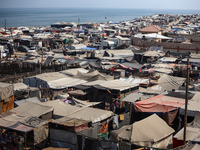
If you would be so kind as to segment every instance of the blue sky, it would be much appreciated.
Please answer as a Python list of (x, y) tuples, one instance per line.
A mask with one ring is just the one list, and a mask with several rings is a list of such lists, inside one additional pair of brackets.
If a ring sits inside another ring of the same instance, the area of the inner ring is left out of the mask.
[(29, 8), (40, 7), (38, 8), (45, 7), (69, 7), (88, 8), (136, 8), (161, 9), (191, 9), (200, 10), (200, 0), (0, 0), (0, 8)]

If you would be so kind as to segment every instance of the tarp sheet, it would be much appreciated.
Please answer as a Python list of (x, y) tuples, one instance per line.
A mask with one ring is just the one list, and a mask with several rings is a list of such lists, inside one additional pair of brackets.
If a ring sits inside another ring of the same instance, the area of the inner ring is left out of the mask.
[(68, 115), (65, 115), (71, 118), (81, 119), (82, 120), (91, 121), (93, 123), (99, 122), (108, 118), (112, 116), (113, 114), (113, 112), (112, 111), (108, 111), (100, 109), (88, 107), (85, 107), (75, 112)]
[(161, 95), (157, 95), (157, 96), (150, 98), (149, 99), (136, 102), (135, 103), (135, 108), (137, 111), (144, 112), (167, 112), (175, 109), (180, 107), (185, 104), (185, 99), (178, 98), (167, 96)]
[(138, 86), (137, 84), (127, 83), (124, 82), (120, 80), (112, 80), (104, 82), (103, 82), (99, 84), (94, 85), (95, 88), (100, 89), (106, 90), (108, 89), (112, 90), (116, 90), (123, 91), (124, 90), (133, 88)]
[(123, 101), (133, 103), (137, 100), (142, 97), (143, 94), (137, 93), (132, 93), (130, 94), (123, 99), (121, 100)]
[(177, 77), (171, 76), (165, 74), (165, 75), (162, 76), (158, 81), (159, 86), (161, 86), (161, 89), (164, 90), (171, 91), (173, 89), (177, 90), (178, 89), (181, 87), (184, 82), (185, 82), (186, 78)]
[(7, 102), (12, 95), (13, 95), (14, 88), (15, 87), (11, 84), (0, 82), (0, 101), (2, 101)]
[(67, 75), (71, 76), (75, 76), (78, 72), (78, 71), (82, 73), (88, 73), (88, 70), (81, 68), (72, 68), (74, 69), (69, 69), (61, 71), (60, 72)]
[(19, 116), (27, 117), (34, 116), (39, 117), (43, 115), (53, 111), (53, 108), (48, 106), (45, 106), (41, 104), (35, 103), (27, 102), (9, 111), (16, 113)]
[(124, 126), (121, 128), (117, 130), (113, 130), (111, 133), (111, 139), (115, 140), (116, 141), (120, 141), (120, 139), (126, 140), (131, 142), (137, 145), (144, 146), (154, 147), (159, 148), (166, 148), (168, 145), (170, 140), (172, 140), (172, 134), (175, 132), (174, 129), (167, 125), (167, 123), (155, 114), (154, 114), (149, 117), (137, 122), (133, 123), (132, 125)]
[(74, 86), (84, 83), (88, 82), (87, 81), (79, 79), (68, 77), (64, 78), (63, 78), (47, 82), (50, 88), (53, 89), (63, 89)]
[(42, 103), (44, 105), (52, 107), (54, 110), (54, 118), (59, 118), (65, 116), (66, 116), (72, 113), (80, 110), (81, 108), (82, 107), (78, 107), (67, 104), (59, 100), (53, 100), (55, 101), (50, 101)]
[(14, 95), (12, 95), (7, 102), (1, 101), (0, 100), (1, 105), (0, 103), (1, 107), (1, 113), (4, 113), (14, 108)]
[(106, 77), (100, 73), (96, 70), (95, 71), (87, 73), (82, 73), (78, 71), (76, 75), (73, 77), (76, 78), (88, 81), (103, 80), (107, 81), (106, 80)]

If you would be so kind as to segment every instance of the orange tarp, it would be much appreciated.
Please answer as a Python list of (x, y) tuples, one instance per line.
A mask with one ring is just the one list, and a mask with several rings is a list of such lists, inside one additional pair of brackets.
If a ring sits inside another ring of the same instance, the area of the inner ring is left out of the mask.
[(136, 102), (135, 103), (135, 108), (137, 111), (144, 112), (167, 112), (175, 109), (179, 107), (180, 107), (185, 104), (185, 100), (180, 98), (178, 98), (162, 95), (157, 95), (157, 96), (144, 100)]
[(4, 113), (14, 108), (14, 96), (15, 95), (11, 96), (8, 102), (1, 101), (1, 113)]

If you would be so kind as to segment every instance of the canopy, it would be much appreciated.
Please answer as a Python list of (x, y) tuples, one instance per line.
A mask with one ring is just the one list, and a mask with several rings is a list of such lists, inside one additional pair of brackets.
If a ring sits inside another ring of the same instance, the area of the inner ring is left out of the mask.
[(178, 98), (162, 95), (158, 95), (156, 96), (155, 96), (151, 98), (144, 100), (136, 102), (135, 103), (135, 108), (137, 111), (144, 112), (168, 112), (177, 108), (177, 107), (181, 107), (185, 103), (185, 99)]

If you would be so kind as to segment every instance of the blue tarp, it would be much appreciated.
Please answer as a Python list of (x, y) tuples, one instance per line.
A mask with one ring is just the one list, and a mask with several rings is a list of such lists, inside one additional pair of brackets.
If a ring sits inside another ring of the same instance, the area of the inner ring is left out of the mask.
[(81, 49), (90, 50), (97, 50), (97, 48), (88, 47), (84, 47)]

